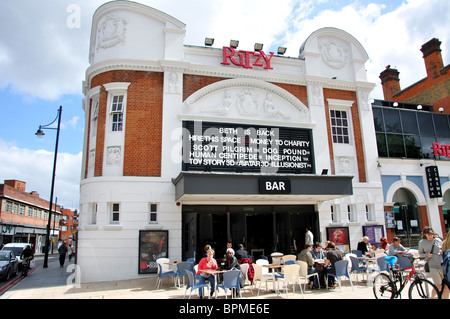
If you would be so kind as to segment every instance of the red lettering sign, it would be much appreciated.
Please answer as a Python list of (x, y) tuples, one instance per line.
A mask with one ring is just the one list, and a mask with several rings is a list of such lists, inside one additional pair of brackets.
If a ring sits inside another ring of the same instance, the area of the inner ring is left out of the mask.
[(438, 143), (432, 143), (432, 146), (434, 155), (436, 155), (450, 157), (450, 145), (442, 145)]
[[(247, 51), (241, 50), (237, 51), (237, 55), (240, 61), (237, 61), (235, 57), (236, 55), (236, 50), (231, 47), (223, 47), (223, 62), (220, 64), (230, 65), (230, 62), (236, 66), (240, 66), (246, 68), (253, 68), (253, 66), (261, 66), (265, 69), (273, 69), (270, 63), (273, 56), (275, 52), (269, 52), (271, 56), (267, 56), (263, 51), (256, 51), (258, 52), (251, 51)], [(256, 58), (251, 64), (251, 57)]]

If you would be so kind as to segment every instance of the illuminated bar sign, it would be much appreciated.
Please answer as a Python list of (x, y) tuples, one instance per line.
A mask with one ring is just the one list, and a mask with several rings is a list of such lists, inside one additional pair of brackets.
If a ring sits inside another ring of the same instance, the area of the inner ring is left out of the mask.
[(312, 134), (310, 129), (291, 128), (268, 126), (264, 126), (194, 121), (185, 121), (183, 125), (183, 171), (219, 171), (242, 172), (279, 173), (311, 174), (315, 173), (313, 153)]
[(241, 50), (237, 51), (237, 59), (236, 56), (236, 50), (231, 47), (223, 47), (223, 62), (220, 64), (230, 65), (230, 62), (236, 66), (240, 66), (246, 68), (253, 68), (253, 66), (260, 66), (265, 68), (263, 69), (273, 69), (270, 63), (273, 56), (275, 52), (269, 52), (270, 56), (267, 56), (262, 50), (254, 52), (255, 51), (247, 51)]

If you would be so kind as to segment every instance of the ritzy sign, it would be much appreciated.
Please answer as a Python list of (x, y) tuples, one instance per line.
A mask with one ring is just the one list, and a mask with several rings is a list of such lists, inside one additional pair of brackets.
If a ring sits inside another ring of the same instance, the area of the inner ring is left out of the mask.
[(236, 66), (240, 66), (246, 68), (253, 68), (253, 66), (260, 66), (265, 68), (263, 69), (273, 69), (270, 63), (273, 56), (275, 52), (269, 52), (271, 56), (267, 56), (263, 51), (247, 51), (241, 50), (237, 51), (237, 55), (235, 49), (231, 47), (223, 47), (223, 62), (220, 64), (230, 65), (230, 62)]
[(450, 145), (442, 145), (438, 143), (432, 143), (432, 146), (434, 155), (436, 155), (450, 157)]

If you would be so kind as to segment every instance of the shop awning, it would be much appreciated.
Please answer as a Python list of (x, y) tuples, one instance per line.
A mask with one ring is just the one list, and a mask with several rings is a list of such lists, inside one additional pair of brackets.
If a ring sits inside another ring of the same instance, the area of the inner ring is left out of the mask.
[(225, 202), (233, 202), (255, 204), (265, 204), (279, 202), (278, 204), (313, 204), (318, 202), (352, 195), (352, 176), (305, 175), (284, 174), (270, 175), (203, 172), (181, 172), (178, 177), (172, 180), (176, 188), (175, 200), (187, 204), (205, 204)]

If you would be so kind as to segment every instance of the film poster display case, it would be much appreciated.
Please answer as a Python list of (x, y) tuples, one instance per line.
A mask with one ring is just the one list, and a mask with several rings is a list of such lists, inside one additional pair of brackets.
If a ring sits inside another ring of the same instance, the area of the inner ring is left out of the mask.
[(139, 233), (139, 265), (138, 274), (144, 274), (157, 273), (158, 266), (157, 265), (156, 260), (160, 258), (168, 258), (168, 230), (141, 230)]

